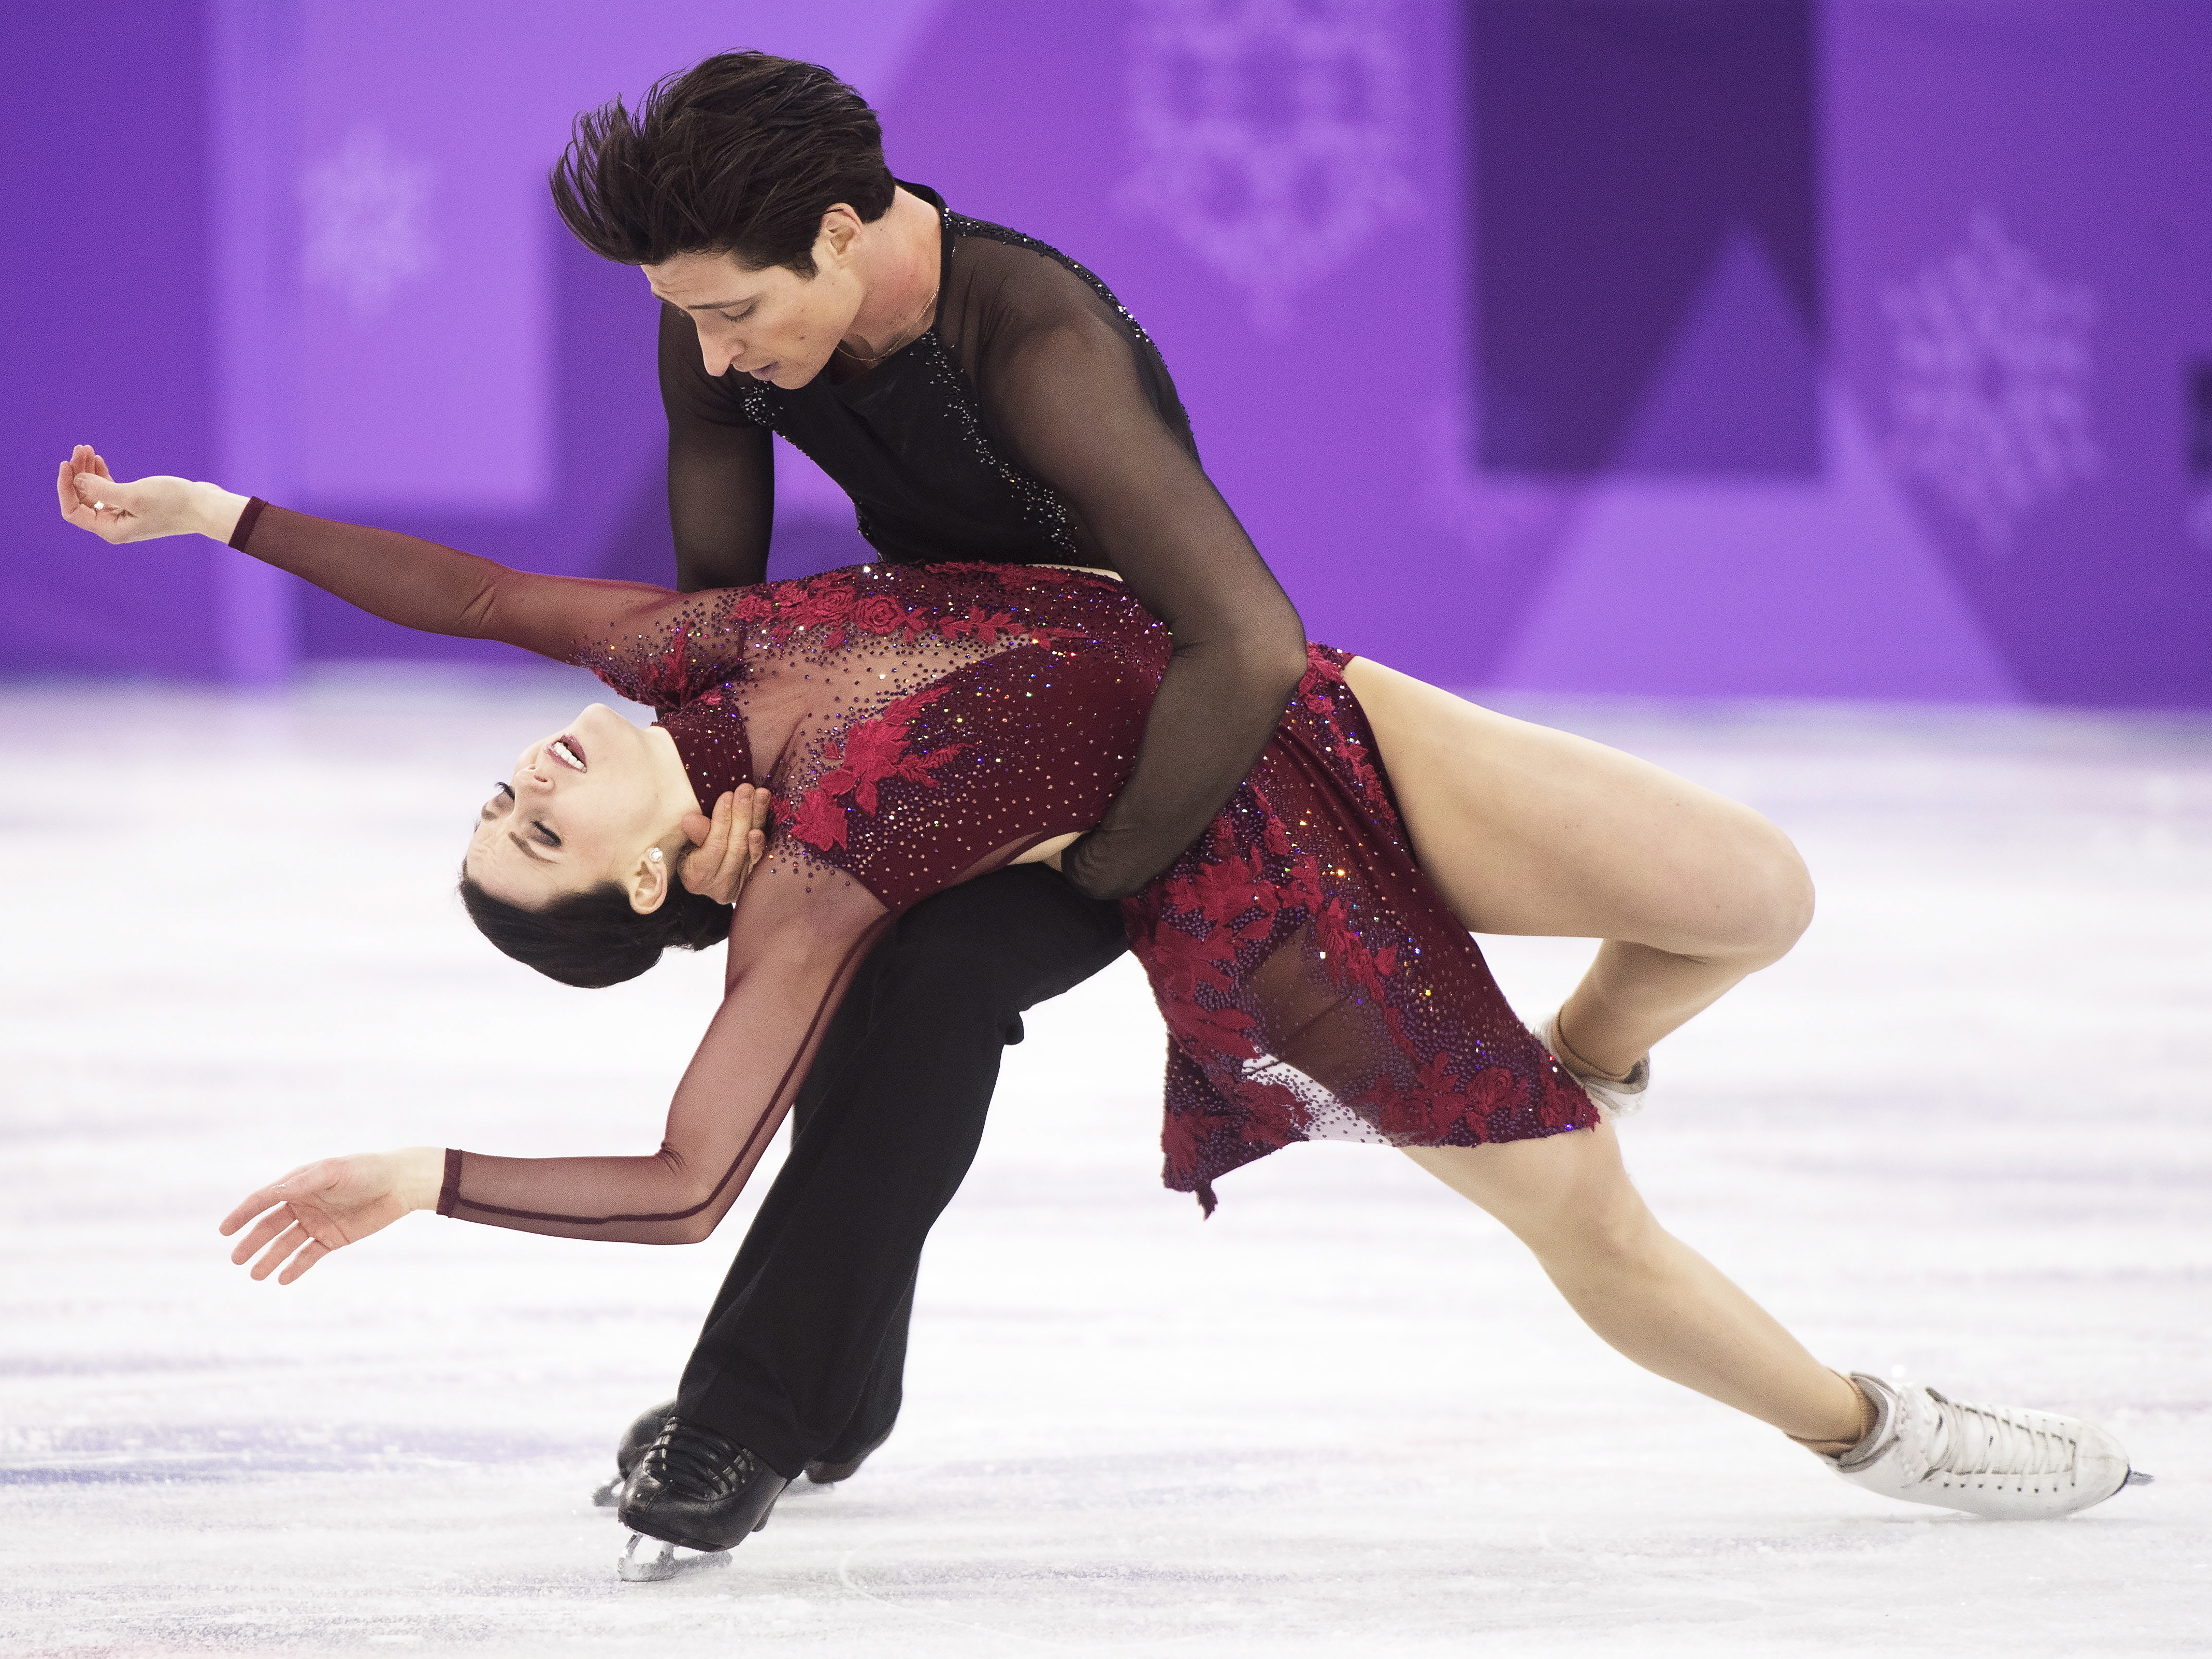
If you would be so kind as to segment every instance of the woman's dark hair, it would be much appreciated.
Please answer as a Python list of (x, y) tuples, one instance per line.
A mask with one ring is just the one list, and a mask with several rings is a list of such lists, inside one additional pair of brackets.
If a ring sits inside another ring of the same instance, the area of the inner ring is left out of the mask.
[(493, 896), (463, 870), (459, 887), (464, 905), (479, 931), (501, 952), (566, 985), (596, 989), (635, 978), (655, 964), (665, 948), (699, 950), (726, 939), (733, 909), (672, 884), (662, 905), (648, 915), (635, 911), (624, 890), (611, 882), (562, 898), (543, 909), (526, 909)]
[(635, 114), (618, 99), (576, 118), (570, 144), (550, 176), (554, 201), (566, 224), (586, 246), (609, 260), (635, 265), (656, 264), (681, 253), (730, 251), (752, 270), (781, 265), (809, 278), (816, 273), (811, 253), (824, 211), (842, 201), (870, 222), (889, 210), (896, 186), (884, 162), (878, 118), (856, 92), (818, 65), (750, 52), (722, 54), (654, 84)]

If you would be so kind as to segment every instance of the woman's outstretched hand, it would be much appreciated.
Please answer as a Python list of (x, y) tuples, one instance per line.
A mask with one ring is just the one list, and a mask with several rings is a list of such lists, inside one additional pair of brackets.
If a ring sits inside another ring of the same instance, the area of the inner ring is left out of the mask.
[(682, 861), (681, 879), (687, 890), (725, 904), (734, 903), (751, 868), (764, 856), (771, 796), (769, 790), (747, 783), (718, 798), (711, 818), (696, 813), (685, 816), (683, 830), (697, 848)]
[(213, 484), (158, 475), (125, 483), (114, 480), (105, 460), (88, 446), (80, 445), (59, 468), (57, 490), (64, 520), (113, 544), (194, 532), (228, 542), (248, 500)]
[(301, 1167), (247, 1196), (221, 1224), (220, 1232), (227, 1237), (253, 1224), (230, 1255), (233, 1263), (245, 1265), (258, 1255), (250, 1273), (258, 1281), (281, 1267), (277, 1282), (290, 1285), (329, 1252), (377, 1232), (413, 1209), (434, 1207), (445, 1161), (442, 1149), (426, 1147), (325, 1159)]

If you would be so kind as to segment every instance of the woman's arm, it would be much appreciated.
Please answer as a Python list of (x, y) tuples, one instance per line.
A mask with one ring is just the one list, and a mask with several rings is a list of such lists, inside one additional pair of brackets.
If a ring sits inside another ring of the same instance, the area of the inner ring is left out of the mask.
[(365, 611), (417, 631), (497, 640), (563, 661), (574, 661), (586, 648), (647, 632), (666, 617), (678, 596), (649, 585), (555, 577), (521, 572), (416, 538), (315, 518), (238, 495), (213, 484), (160, 476), (118, 483), (89, 448), (82, 447), (60, 471), (62, 514), (71, 523), (117, 544), (186, 533), (206, 534), (306, 580)]
[(856, 882), (823, 866), (783, 854), (768, 859), (749, 880), (732, 928), (724, 1000), (676, 1091), (659, 1149), (648, 1155), (524, 1159), (432, 1148), (330, 1159), (305, 1166), (246, 1198), (222, 1224), (226, 1236), (254, 1224), (232, 1258), (242, 1263), (260, 1251), (257, 1279), (283, 1265), (279, 1282), (290, 1283), (323, 1255), (374, 1232), (410, 1209), (434, 1207), (447, 1216), (527, 1232), (622, 1242), (683, 1244), (706, 1238), (735, 1201), (794, 1096), (848, 979), (872, 939), (886, 908)]
[(1062, 872), (1091, 897), (1116, 898), (1137, 891), (1202, 833), (1258, 758), (1306, 667), (1306, 643), (1302, 622), (1226, 504), (1141, 388), (1132, 343), (1099, 308), (1069, 313), (1024, 331), (987, 361), (978, 391), (1022, 466), (1051, 486), (1074, 509), (1137, 599), (1167, 625), (1175, 643), (1128, 782), (1099, 824), (1061, 855)]

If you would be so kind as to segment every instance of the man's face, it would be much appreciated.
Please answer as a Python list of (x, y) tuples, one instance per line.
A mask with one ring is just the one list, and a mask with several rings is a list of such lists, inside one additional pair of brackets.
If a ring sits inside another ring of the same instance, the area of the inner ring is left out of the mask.
[(788, 390), (804, 386), (818, 374), (852, 323), (866, 295), (844, 255), (848, 240), (833, 234), (832, 213), (813, 251), (817, 273), (807, 278), (782, 265), (749, 270), (732, 252), (687, 253), (643, 269), (654, 295), (689, 313), (697, 329), (704, 370), (712, 378), (732, 368)]

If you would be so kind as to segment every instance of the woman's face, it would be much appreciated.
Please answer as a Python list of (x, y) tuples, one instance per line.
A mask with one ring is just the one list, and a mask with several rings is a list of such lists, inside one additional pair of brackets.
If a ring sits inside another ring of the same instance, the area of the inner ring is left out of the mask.
[(655, 296), (687, 312), (697, 328), (705, 372), (716, 378), (732, 368), (787, 390), (804, 386), (821, 372), (860, 310), (866, 290), (845, 255), (858, 220), (844, 227), (838, 210), (833, 210), (812, 252), (817, 273), (807, 278), (782, 265), (748, 270), (733, 253), (688, 253), (643, 268)]
[[(604, 705), (595, 703), (586, 708), (567, 728), (526, 748), (508, 780), (498, 785), (481, 810), (464, 865), (466, 873), (495, 897), (531, 910), (611, 881), (632, 891), (633, 903), (647, 911), (657, 907), (684, 842), (680, 828), (684, 803), (669, 801), (666, 781), (649, 747), (653, 737)], [(651, 890), (652, 902), (640, 903), (640, 882)]]

